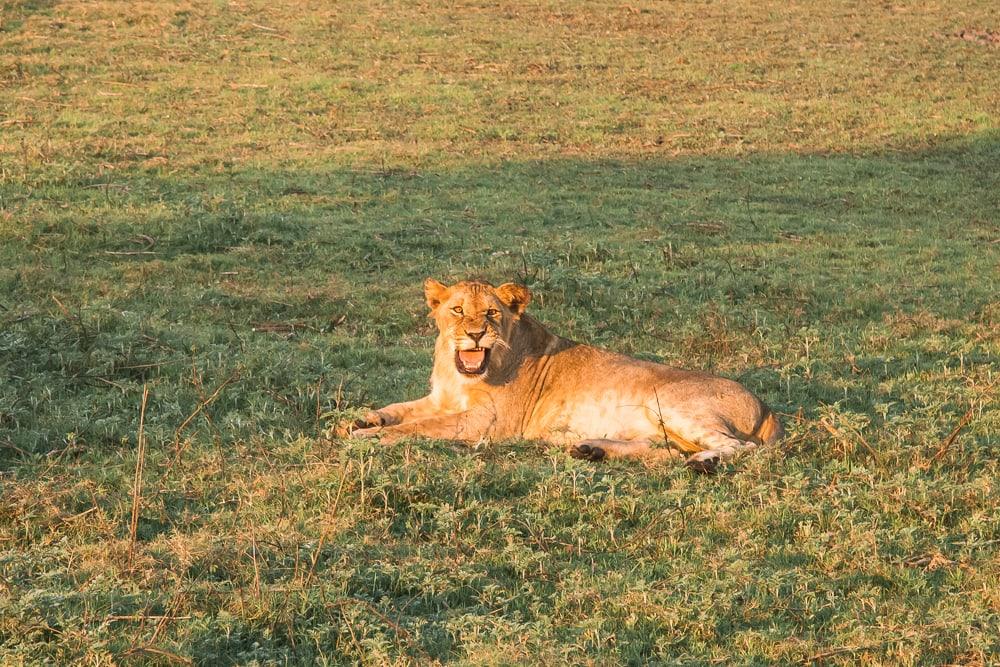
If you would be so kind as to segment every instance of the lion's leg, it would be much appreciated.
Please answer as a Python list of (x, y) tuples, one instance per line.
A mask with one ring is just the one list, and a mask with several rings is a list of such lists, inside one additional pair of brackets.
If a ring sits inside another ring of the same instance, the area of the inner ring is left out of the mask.
[(575, 444), (569, 451), (571, 457), (593, 461), (618, 458), (636, 458), (654, 462), (678, 459), (682, 456), (670, 448), (653, 448), (651, 440), (630, 440), (588, 439)]
[(354, 432), (354, 437), (378, 437), (382, 443), (392, 443), (409, 436), (419, 436), (433, 439), (452, 440), (469, 442), (478, 440), (487, 435), (487, 425), (481, 423), (477, 416), (469, 412), (448, 415), (442, 415), (409, 421), (389, 426), (362, 429)]
[(687, 458), (686, 463), (690, 468), (699, 472), (714, 472), (720, 463), (731, 460), (742, 452), (748, 451), (758, 447), (755, 443), (739, 439), (721, 427), (717, 430), (708, 431), (697, 438), (698, 442), (707, 449), (696, 453)]
[(431, 396), (427, 396), (416, 400), (392, 404), (379, 409), (374, 412), (382, 418), (381, 426), (387, 426), (434, 416), (442, 411), (436, 401), (432, 401)]
[(340, 437), (348, 437), (361, 430), (393, 425), (408, 421), (428, 417), (440, 411), (436, 403), (432, 402), (430, 395), (420, 399), (392, 404), (379, 409), (367, 412), (361, 419), (341, 421), (335, 428), (336, 435)]

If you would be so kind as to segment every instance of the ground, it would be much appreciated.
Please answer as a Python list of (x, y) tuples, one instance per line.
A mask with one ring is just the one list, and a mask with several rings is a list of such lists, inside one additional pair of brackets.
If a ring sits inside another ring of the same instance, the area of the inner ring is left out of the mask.
[[(992, 664), (1000, 654), (1000, 494), (998, 490), (1000, 283), (1000, 11), (995, 3), (763, 2), (504, 3), (148, 2), (9, 0), (0, 5), (0, 664), (53, 664)], [(427, 275), (446, 281), (472, 276), (528, 284), (535, 316), (563, 335), (638, 356), (737, 378), (765, 399), (786, 422), (787, 440), (704, 477), (677, 466), (582, 462), (533, 442), (509, 442), (474, 448), (417, 440), (391, 447), (327, 438), (330, 421), (425, 392), (433, 336), (419, 288)]]

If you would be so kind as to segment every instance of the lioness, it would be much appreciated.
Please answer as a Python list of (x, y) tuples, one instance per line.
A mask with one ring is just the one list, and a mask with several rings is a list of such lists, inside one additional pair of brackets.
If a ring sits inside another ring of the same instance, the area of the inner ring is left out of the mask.
[[(553, 335), (524, 311), (532, 296), (527, 288), (510, 282), (496, 287), (484, 282), (461, 282), (449, 287), (429, 277), (424, 284), (426, 300), (438, 329), (429, 396), (417, 400), (393, 404), (369, 413), (340, 432), (358, 437), (375, 436), (387, 442), (411, 435), (450, 440), (473, 441), (513, 438), (535, 439), (568, 446), (573, 457), (594, 460), (625, 457), (656, 459), (684, 457), (693, 469), (709, 471), (741, 450), (775, 442), (783, 435), (780, 421), (762, 402), (737, 382), (705, 373), (683, 370), (631, 358)], [(665, 443), (669, 447), (653, 448), (654, 443)]]

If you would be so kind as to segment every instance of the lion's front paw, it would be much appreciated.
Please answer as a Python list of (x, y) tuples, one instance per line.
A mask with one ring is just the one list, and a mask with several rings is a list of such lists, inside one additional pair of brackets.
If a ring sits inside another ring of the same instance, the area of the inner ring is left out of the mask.
[(600, 461), (604, 459), (606, 455), (605, 449), (597, 446), (582, 443), (573, 447), (569, 453), (573, 458), (591, 461)]
[(357, 419), (346, 419), (339, 422), (334, 429), (334, 435), (339, 438), (358, 437), (370, 437), (373, 433), (378, 431), (382, 426), (386, 425), (386, 421), (380, 413), (376, 411), (370, 411), (361, 418)]
[(692, 470), (699, 473), (708, 474), (712, 474), (716, 472), (722, 460), (721, 454), (718, 452), (708, 450), (695, 453), (686, 460), (686, 465)]

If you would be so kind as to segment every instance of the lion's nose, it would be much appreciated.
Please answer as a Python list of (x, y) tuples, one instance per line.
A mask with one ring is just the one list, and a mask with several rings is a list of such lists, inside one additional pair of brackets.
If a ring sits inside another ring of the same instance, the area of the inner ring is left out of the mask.
[(487, 332), (488, 330), (484, 329), (478, 332), (472, 332), (466, 331), (466, 335), (473, 339), (474, 342), (478, 345), (480, 341)]

